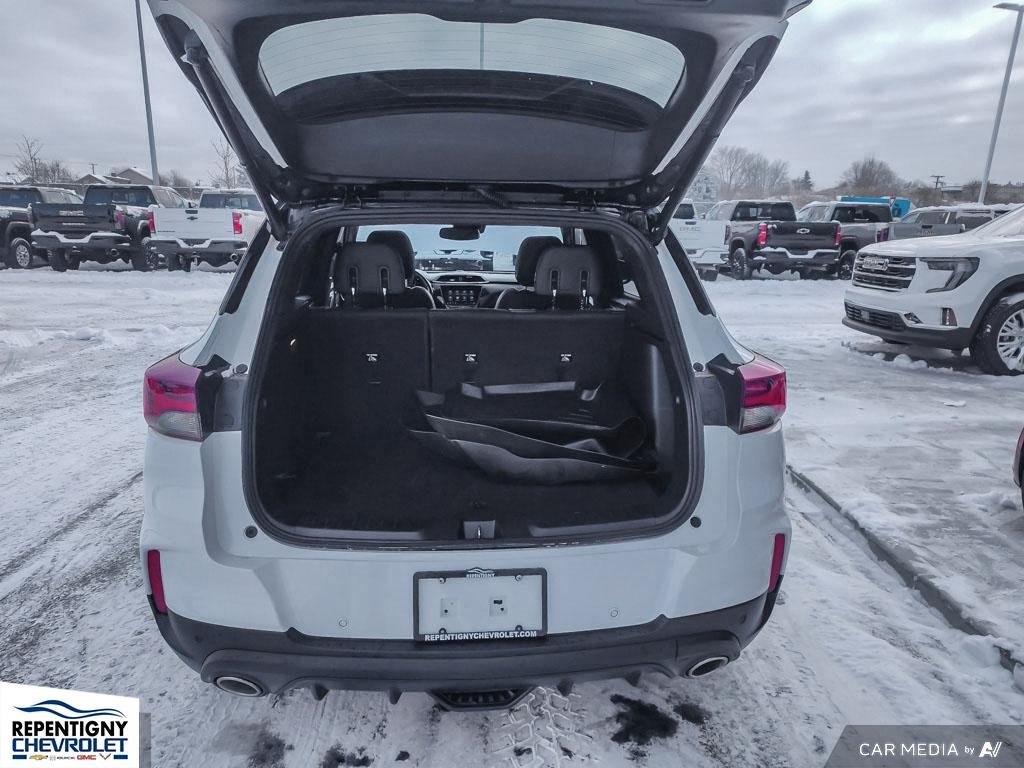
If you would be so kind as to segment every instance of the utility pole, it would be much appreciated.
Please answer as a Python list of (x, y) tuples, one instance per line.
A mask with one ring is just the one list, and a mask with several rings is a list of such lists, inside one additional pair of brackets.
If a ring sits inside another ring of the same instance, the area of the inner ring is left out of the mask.
[(930, 176), (934, 181), (934, 188), (939, 191), (942, 187), (942, 183), (945, 177), (944, 175), (932, 175)]
[(135, 0), (138, 34), (145, 107), (147, 122), (152, 178), (153, 184), (160, 185), (155, 142), (146, 57), (142, 23), (141, 0)]
[(993, 6), (997, 9), (1010, 10), (1017, 13), (1017, 18), (998, 105), (984, 173), (978, 200), (979, 204), (984, 204), (988, 189), (991, 170), (1008, 88), (1012, 73), (1015, 55), (1024, 21), (1024, 5), (1014, 3), (1004, 2)]

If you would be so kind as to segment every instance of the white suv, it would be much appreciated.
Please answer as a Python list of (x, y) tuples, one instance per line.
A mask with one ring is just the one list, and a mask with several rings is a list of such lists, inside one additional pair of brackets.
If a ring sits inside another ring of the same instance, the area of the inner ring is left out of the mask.
[(973, 360), (985, 373), (1015, 376), (1024, 372), (1024, 206), (968, 233), (920, 239), (892, 241), (869, 246), (859, 251), (851, 286), (846, 293), (844, 323), (851, 328), (896, 342), (956, 350), (970, 349)]
[[(154, 615), (166, 642), (205, 679), (234, 694), (256, 696), (290, 688), (428, 691), (449, 708), (507, 707), (535, 685), (659, 673), (697, 677), (734, 660), (768, 620), (781, 585), (791, 530), (783, 505), (785, 372), (731, 340), (667, 221), (720, 128), (773, 55), (795, 2), (715, 2), (680, 6), (568, 1), (518, 8), (500, 3), (428, 2), (418, 12), (324, 17), (322, 2), (226, 4), (209, 0), (150, 0), (163, 36), (233, 142), (269, 215), (245, 256), (215, 320), (202, 339), (151, 367), (144, 380), (147, 439), (141, 554)], [(553, 39), (565, 55), (549, 57)]]

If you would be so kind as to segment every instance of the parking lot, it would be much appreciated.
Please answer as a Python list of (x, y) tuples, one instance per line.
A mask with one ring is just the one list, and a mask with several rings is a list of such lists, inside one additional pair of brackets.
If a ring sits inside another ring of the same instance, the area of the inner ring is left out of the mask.
[(161, 641), (144, 600), (137, 551), (142, 500), (141, 468), (144, 439), (140, 381), (145, 366), (199, 336), (212, 316), (231, 275), (84, 271), (64, 274), (43, 270), (0, 272), (0, 534), (6, 542), (0, 568), (0, 679), (138, 696), (153, 718), (154, 765), (264, 766), (417, 765), (570, 765), (631, 760), (648, 766), (820, 765), (846, 723), (1024, 722), (1024, 695), (1000, 662), (998, 646), (1024, 656), (1024, 608), (1016, 597), (1023, 575), (1021, 501), (1008, 471), (1022, 413), (1019, 381), (982, 376), (963, 356), (887, 345), (846, 330), (841, 324), (843, 282), (721, 279), (708, 287), (715, 305), (738, 340), (783, 363), (789, 373), (788, 452), (793, 467), (827, 492), (859, 525), (881, 539), (992, 637), (973, 636), (958, 629), (871, 553), (862, 534), (815, 495), (790, 487), (788, 498), (795, 539), (777, 617), (738, 662), (699, 682), (645, 677), (636, 688), (623, 681), (581, 685), (568, 697), (543, 689), (510, 713), (452, 714), (439, 712), (426, 695), (407, 695), (392, 706), (384, 694), (334, 693), (318, 703), (305, 691), (259, 700), (234, 699), (199, 681)]

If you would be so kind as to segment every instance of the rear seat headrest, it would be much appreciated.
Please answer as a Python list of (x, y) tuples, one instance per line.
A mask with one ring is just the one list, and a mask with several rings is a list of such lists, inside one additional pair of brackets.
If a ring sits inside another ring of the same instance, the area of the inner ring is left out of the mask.
[(390, 246), (377, 243), (352, 242), (344, 244), (338, 256), (335, 267), (335, 288), (345, 300), (350, 296), (363, 297), (384, 297), (386, 288), (387, 297), (399, 295), (406, 291), (404, 266), (398, 253)]
[(367, 239), (368, 243), (385, 245), (389, 246), (397, 252), (402, 261), (406, 279), (411, 278), (415, 270), (415, 252), (408, 234), (400, 230), (378, 230), (370, 233)]
[(541, 254), (549, 248), (562, 246), (562, 242), (559, 238), (552, 236), (535, 236), (524, 239), (518, 249), (516, 262), (515, 273), (517, 283), (524, 286), (534, 286), (536, 270)]
[(588, 246), (559, 246), (544, 250), (539, 259), (535, 280), (535, 291), (538, 296), (576, 297), (580, 298), (584, 296), (597, 298), (601, 296), (604, 289), (604, 276), (600, 261), (596, 253)]

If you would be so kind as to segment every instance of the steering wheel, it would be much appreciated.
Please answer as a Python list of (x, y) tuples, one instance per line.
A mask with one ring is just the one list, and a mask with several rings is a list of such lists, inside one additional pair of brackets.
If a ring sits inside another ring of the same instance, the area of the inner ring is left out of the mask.
[(443, 298), (439, 292), (435, 292), (432, 282), (419, 270), (414, 270), (411, 280), (412, 285), (422, 287), (427, 290), (434, 300), (438, 308), (446, 308)]

